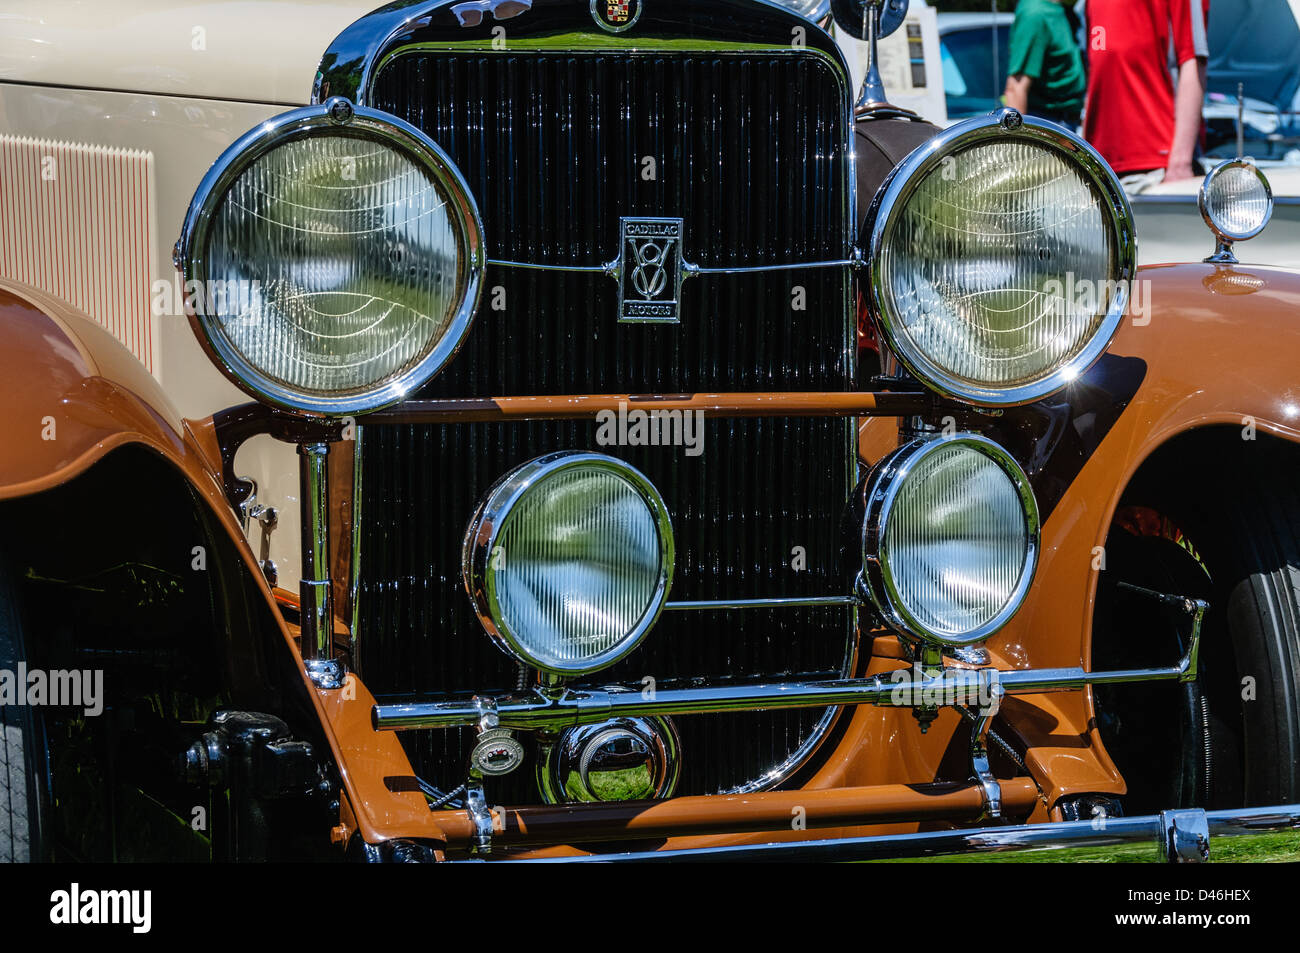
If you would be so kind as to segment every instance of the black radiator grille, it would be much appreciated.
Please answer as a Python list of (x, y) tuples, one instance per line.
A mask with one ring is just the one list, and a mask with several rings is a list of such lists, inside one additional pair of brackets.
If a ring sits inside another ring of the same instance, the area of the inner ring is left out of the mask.
[[(593, 266), (615, 257), (621, 216), (684, 217), (686, 259), (702, 267), (746, 267), (847, 258), (844, 149), (848, 141), (846, 100), (831, 69), (810, 57), (534, 55), (407, 53), (380, 71), (371, 100), (425, 130), (461, 168), (480, 206), (492, 258), (536, 264)], [(460, 540), (474, 507), (495, 480), (518, 464), (556, 449), (593, 449), (621, 457), (641, 469), (663, 493), (673, 519), (678, 551), (672, 600), (845, 595), (852, 573), (840, 551), (840, 523), (851, 489), (852, 440), (846, 421), (814, 419), (707, 420), (704, 454), (689, 458), (682, 448), (598, 447), (594, 422), (365, 428), (360, 619), (362, 673), (379, 696), (509, 690), (517, 677), (512, 663), (490, 644), (477, 622), (460, 580)], [(619, 324), (615, 284), (604, 275), (489, 268), (487, 297), (463, 351), (420, 397), (848, 389), (852, 379), (844, 267), (701, 278), (685, 283), (680, 325)], [(658, 686), (778, 677), (834, 677), (844, 666), (849, 610), (834, 608), (667, 613), (633, 656), (594, 679), (599, 683), (655, 678)], [(684, 754), (681, 793), (708, 793), (746, 783), (787, 758), (818, 722), (821, 711), (679, 718)], [(402, 735), (418, 771), (438, 783), (456, 784), (468, 753), (464, 732), (419, 732)], [(527, 770), (496, 784), (494, 802), (536, 799)], [(644, 156), (656, 157), (655, 180), (641, 178)], [(806, 551), (807, 570), (793, 570), (795, 546)], [(491, 310), (496, 287), (504, 289), (505, 311)], [(807, 309), (792, 309), (797, 285)]]
[[(378, 74), (373, 102), (426, 131), (460, 167), (479, 205), (490, 255), (496, 260), (565, 266), (601, 266), (618, 255), (621, 217), (683, 217), (685, 260), (706, 269), (843, 260), (848, 257), (844, 148), (848, 140), (843, 95), (830, 68), (812, 57), (509, 56), (408, 53)], [(681, 325), (619, 324), (615, 283), (604, 276), (493, 267), (487, 277), (488, 294), (461, 356), (429, 387), (424, 396), (493, 396), (664, 391), (843, 389), (851, 377), (849, 324), (846, 320), (847, 268), (699, 277), (684, 283)], [(644, 179), (645, 157), (655, 160), (655, 178)], [(529, 360), (520, 361), (519, 342), (530, 347)]]

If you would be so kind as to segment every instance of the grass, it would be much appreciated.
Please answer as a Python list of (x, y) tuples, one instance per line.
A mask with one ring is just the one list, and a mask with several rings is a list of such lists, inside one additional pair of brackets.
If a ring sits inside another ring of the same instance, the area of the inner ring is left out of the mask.
[[(1163, 863), (1157, 844), (1126, 844), (1108, 847), (1083, 847), (1054, 850), (967, 854), (904, 860), (867, 861), (873, 863)], [(1259, 863), (1300, 862), (1300, 830), (1271, 834), (1259, 834), (1248, 837), (1218, 837), (1211, 840), (1210, 863)]]

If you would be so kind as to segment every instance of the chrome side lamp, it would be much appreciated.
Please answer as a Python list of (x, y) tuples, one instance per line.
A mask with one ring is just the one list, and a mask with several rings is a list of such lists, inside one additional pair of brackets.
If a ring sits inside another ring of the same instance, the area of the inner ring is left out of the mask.
[(1214, 254), (1203, 260), (1207, 263), (1234, 264), (1238, 261), (1233, 251), (1233, 243), (1250, 239), (1261, 233), (1270, 221), (1275, 201), (1268, 180), (1251, 158), (1241, 158), (1223, 161), (1207, 174), (1199, 192), (1198, 203), (1202, 217), (1217, 239), (1217, 246)]

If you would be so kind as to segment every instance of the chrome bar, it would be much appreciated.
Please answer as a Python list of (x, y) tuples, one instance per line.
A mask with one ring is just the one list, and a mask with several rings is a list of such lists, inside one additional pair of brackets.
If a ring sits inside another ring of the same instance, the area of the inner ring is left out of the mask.
[[(1187, 654), (1175, 665), (1162, 668), (1091, 672), (1078, 668), (1011, 670), (948, 668), (936, 675), (918, 675), (906, 669), (868, 678), (825, 681), (714, 686), (659, 690), (647, 695), (638, 688), (576, 689), (549, 697), (541, 694), (493, 699), (502, 727), (530, 730), (552, 730), (625, 716), (678, 715), (739, 711), (791, 709), (861, 704), (913, 707), (920, 704), (958, 705), (996, 697), (991, 687), (997, 685), (1005, 696), (1081, 689), (1088, 686), (1165, 681), (1192, 681), (1196, 677), (1200, 630), (1194, 626)], [(471, 726), (477, 724), (482, 701), (475, 696), (375, 705), (371, 714), (375, 729), (396, 731)]]
[(300, 586), (301, 614), (301, 652), (304, 659), (310, 661), (329, 660), (332, 656), (333, 616), (329, 550), (328, 495), (328, 445), (324, 443), (307, 443), (299, 446), (300, 470), (302, 561), (302, 576)]
[[(759, 274), (770, 272), (816, 270), (835, 268), (858, 267), (861, 263), (859, 258), (842, 259), (754, 266), (714, 267), (702, 267), (685, 261), (682, 265), (682, 279), (698, 277)], [(488, 259), (487, 265), (505, 268), (571, 273), (602, 274), (614, 278), (618, 277), (620, 263), (615, 261), (605, 265), (586, 266), (561, 264), (555, 265), (496, 259)]]
[(741, 609), (786, 608), (830, 607), (834, 606), (851, 607), (859, 605), (861, 600), (854, 596), (833, 596), (831, 597), (811, 597), (742, 599), (736, 600), (708, 600), (669, 602), (664, 605), (664, 611), (695, 611)]
[(1135, 860), (1133, 848), (1147, 848), (1149, 860), (1184, 861), (1186, 856), (1170, 856), (1167, 846), (1190, 815), (1198, 815), (1209, 835), (1209, 858), (1213, 857), (1214, 839), (1280, 833), (1296, 833), (1295, 853), (1300, 857), (1300, 805), (1211, 811), (1168, 811), (1158, 815), (1090, 821), (984, 828), (952, 831), (660, 851), (649, 851), (542, 858), (514, 861), (523, 863), (624, 862), (722, 862), (863, 861), (989, 853), (1034, 852), (1087, 849), (1092, 860), (1098, 848), (1129, 849), (1128, 855), (1113, 859)]
[(362, 549), (362, 476), (363, 427), (358, 422), (355, 426), (355, 441), (353, 449), (353, 477), (351, 519), (352, 523), (349, 591), (350, 645), (349, 658), (353, 669), (360, 674), (359, 649), (360, 609), (359, 604)]

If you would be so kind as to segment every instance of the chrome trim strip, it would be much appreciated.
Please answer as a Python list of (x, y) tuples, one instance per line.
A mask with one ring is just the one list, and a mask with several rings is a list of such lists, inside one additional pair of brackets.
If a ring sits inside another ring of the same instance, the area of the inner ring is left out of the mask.
[(850, 596), (766, 598), (727, 600), (709, 600), (669, 602), (664, 606), (665, 611), (700, 611), (746, 609), (821, 607), (833, 606), (852, 607), (861, 604), (856, 596)]
[(1270, 807), (1206, 811), (1192, 810), (1129, 818), (1107, 818), (1104, 823), (1082, 821), (879, 836), (658, 851), (648, 851), (523, 859), (516, 863), (649, 862), (751, 862), (798, 861), (851, 862), (991, 853), (1028, 852), (1149, 846), (1152, 860), (1182, 861), (1190, 858), (1169, 855), (1170, 836), (1183, 829), (1175, 815), (1200, 817), (1209, 833), (1208, 854), (1212, 858), (1214, 838), (1244, 837), (1282, 833), (1297, 834), (1296, 851), (1300, 854), (1300, 804)]
[[(830, 681), (731, 685), (659, 690), (649, 699), (638, 688), (613, 686), (600, 690), (571, 690), (549, 697), (539, 691), (530, 696), (494, 699), (501, 726), (527, 730), (551, 730), (623, 716), (676, 715), (865, 704), (911, 708), (916, 697), (957, 698), (999, 685), (1006, 696), (1082, 689), (1094, 685), (1169, 681), (1190, 682), (1197, 677), (1200, 633), (1192, 632), (1187, 653), (1175, 666), (1090, 673), (1081, 668), (1001, 670), (948, 668), (933, 676), (902, 671), (862, 678)], [(476, 725), (482, 700), (475, 696), (373, 706), (372, 719), (375, 729), (399, 731)]]
[[(1014, 110), (1002, 108), (988, 116), (962, 121), (921, 144), (889, 174), (874, 200), (866, 233), (862, 238), (871, 270), (865, 288), (872, 312), (892, 353), (919, 379), (941, 395), (990, 407), (1016, 406), (1033, 402), (1060, 390), (1087, 370), (1107, 349), (1127, 311), (1129, 297), (1128, 286), (1136, 274), (1137, 242), (1133, 213), (1126, 194), (1112, 170), (1090, 144), (1057, 124), (1021, 115)], [(902, 330), (883, 277), (884, 246), (901, 211), (922, 179), (952, 153), (983, 141), (1011, 137), (1042, 143), (1073, 159), (1102, 195), (1113, 226), (1116, 244), (1115, 273), (1107, 277), (1116, 281), (1119, 287), (1095, 336), (1077, 355), (1039, 380), (1008, 387), (976, 386), (954, 377), (928, 359)]]

